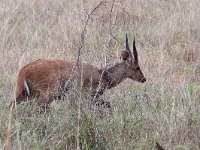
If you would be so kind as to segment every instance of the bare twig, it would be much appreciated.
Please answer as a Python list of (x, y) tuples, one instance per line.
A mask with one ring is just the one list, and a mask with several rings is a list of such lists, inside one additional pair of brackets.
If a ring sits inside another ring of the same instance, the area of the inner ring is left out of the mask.
[(78, 49), (77, 64), (79, 65), (80, 60), (81, 50), (85, 45), (85, 36), (87, 31), (87, 27), (89, 23), (89, 21), (93, 18), (91, 17), (98, 8), (104, 4), (104, 1), (102, 1), (89, 13), (85, 13), (87, 14), (87, 18), (85, 22), (85, 24), (81, 33), (80, 38), (80, 45)]
[(124, 13), (128, 15), (128, 16), (130, 20), (130, 15), (124, 8), (119, 6), (120, 5), (115, 4), (112, 2), (106, 2), (106, 3), (114, 5), (112, 6), (115, 7), (119, 9), (124, 12)]
[(124, 47), (125, 47), (124, 44), (123, 44), (113, 35), (112, 31), (113, 27), (112, 20), (112, 14), (115, 4), (115, 0), (113, 0), (110, 11), (110, 18), (109, 31), (110, 34), (118, 43)]
[[(110, 2), (102, 1), (100, 1), (98, 5), (93, 9), (89, 12), (86, 12), (87, 16), (87, 18), (84, 25), (83, 29), (80, 35), (80, 46), (78, 47), (77, 58), (77, 64), (79, 67), (80, 58), (81, 54), (81, 50), (85, 45), (85, 36), (87, 31), (87, 27), (89, 23), (89, 22), (92, 18), (92, 16), (98, 8), (99, 9), (102, 5), (106, 4), (110, 4)], [(114, 7), (116, 7), (120, 9), (126, 13), (127, 14), (129, 13), (127, 12), (122, 8), (118, 6), (115, 4), (116, 0), (113, 0), (112, 3), (110, 13), (110, 20), (109, 29), (109, 33), (112, 37), (114, 39), (121, 45), (124, 47), (125, 47), (123, 43), (119, 41), (113, 33), (112, 31), (113, 27), (112, 19), (112, 15)]]

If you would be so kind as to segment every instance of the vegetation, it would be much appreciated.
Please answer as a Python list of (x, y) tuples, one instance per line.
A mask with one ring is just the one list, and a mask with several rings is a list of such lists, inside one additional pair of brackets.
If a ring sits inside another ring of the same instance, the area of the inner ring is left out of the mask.
[[(166, 0), (152, 0), (148, 1), (140, 0), (124, 0), (120, 1), (110, 0), (105, 1), (91, 0), (40, 0), (25, 0), (0, 0), (0, 7), (0, 101), (0, 149), (101, 149), (145, 149), (156, 149), (156, 141), (165, 149), (200, 149), (200, 32), (200, 6), (198, 0), (182, 0), (178, 1)], [(139, 55), (140, 66), (147, 79), (147, 83), (141, 84), (128, 79), (113, 89), (106, 91), (103, 98), (111, 102), (111, 110), (93, 105), (87, 93), (81, 93), (78, 89), (74, 89), (66, 96), (65, 101), (54, 101), (47, 110), (40, 108), (34, 101), (21, 104), (11, 110), (5, 108), (14, 98), (14, 89), (16, 77), (20, 67), (34, 60), (41, 58), (57, 58), (67, 60), (76, 61), (80, 49), (80, 61), (92, 64), (100, 68), (111, 65), (119, 60), (121, 52), (124, 48), (120, 43), (124, 44), (126, 32), (131, 40), (136, 36), (136, 44)], [(84, 34), (84, 41), (80, 37)]]

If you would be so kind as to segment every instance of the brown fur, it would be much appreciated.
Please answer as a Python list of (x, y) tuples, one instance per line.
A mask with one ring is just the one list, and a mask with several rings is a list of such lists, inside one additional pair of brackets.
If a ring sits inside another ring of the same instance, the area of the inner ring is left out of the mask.
[[(49, 104), (55, 97), (61, 95), (60, 88), (62, 92), (63, 91), (67, 91), (67, 89), (72, 88), (67, 84), (70, 79), (75, 76), (77, 70), (76, 69), (77, 64), (74, 62), (70, 62), (57, 59), (51, 60), (44, 59), (40, 59), (23, 66), (19, 72), (16, 84), (16, 103), (20, 103), (28, 98), (36, 97), (40, 104)], [(115, 86), (124, 80), (124, 79), (129, 78), (133, 80), (141, 82), (145, 82), (146, 80), (139, 67), (138, 61), (133, 61), (137, 58), (134, 59), (128, 47), (122, 54), (122, 62), (117, 64), (110, 68), (106, 69), (99, 69), (88, 64), (80, 64), (80, 67), (78, 71), (80, 71), (83, 85), (83, 89), (90, 89), (92, 94), (93, 100), (97, 101), (99, 96), (103, 93), (106, 88), (111, 88)], [(107, 102), (101, 101), (101, 104), (106, 104), (108, 108), (111, 105)], [(128, 39), (125, 40), (128, 42)]]

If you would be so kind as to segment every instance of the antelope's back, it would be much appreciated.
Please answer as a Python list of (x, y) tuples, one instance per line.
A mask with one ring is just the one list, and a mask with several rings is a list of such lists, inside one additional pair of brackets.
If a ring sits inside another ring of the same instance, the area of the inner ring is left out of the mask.
[[(18, 76), (16, 86), (16, 95), (19, 95), (23, 93), (24, 87), (24, 81), (26, 81), (29, 89), (30, 91), (30, 96), (34, 96), (39, 97), (41, 93), (41, 92), (45, 92), (48, 90), (51, 92), (55, 92), (54, 94), (56, 95), (58, 90), (58, 86), (59, 86), (62, 79), (67, 80), (74, 75), (75, 71), (76, 63), (72, 62), (65, 61), (57, 59), (50, 60), (46, 59), (40, 59), (26, 65), (23, 67), (21, 69)], [(87, 64), (81, 64), (80, 66), (81, 70), (82, 78), (84, 81), (84, 86), (87, 87), (98, 84), (99, 80), (99, 73), (98, 68), (92, 66)]]
[(34, 94), (40, 91), (45, 91), (48, 89), (54, 88), (55, 87), (57, 83), (59, 78), (64, 75), (67, 77), (71, 72), (73, 68), (74, 64), (74, 63), (61, 60), (54, 60), (40, 59), (26, 65), (23, 67), (21, 69), (18, 75), (16, 86), (16, 92), (24, 90), (23, 89), (23, 84), (25, 79), (26, 81), (31, 93), (31, 95), (36, 95)]

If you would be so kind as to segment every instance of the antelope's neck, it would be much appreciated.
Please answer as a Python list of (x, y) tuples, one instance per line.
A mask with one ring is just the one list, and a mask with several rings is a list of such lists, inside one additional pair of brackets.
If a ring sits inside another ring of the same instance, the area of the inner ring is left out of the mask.
[(106, 88), (111, 88), (115, 86), (121, 82), (126, 78), (125, 65), (123, 63), (119, 63), (107, 69), (101, 69), (100, 72), (102, 73), (102, 77), (105, 83), (104, 83), (106, 86)]

